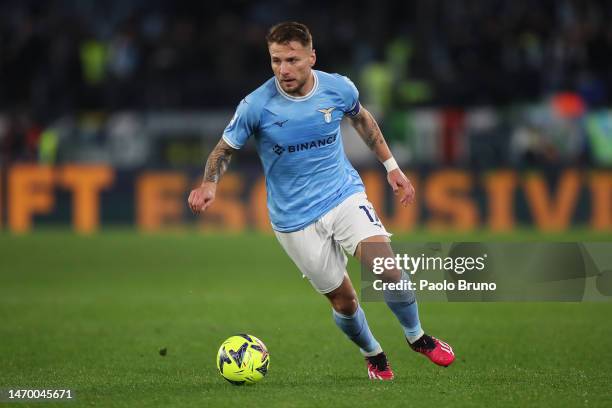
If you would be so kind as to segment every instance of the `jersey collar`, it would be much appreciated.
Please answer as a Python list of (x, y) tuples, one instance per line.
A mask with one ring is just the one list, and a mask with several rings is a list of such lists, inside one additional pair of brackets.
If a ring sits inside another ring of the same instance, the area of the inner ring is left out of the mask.
[(287, 94), (281, 87), (277, 79), (275, 77), (275, 83), (278, 93), (284, 97), (289, 100), (298, 102), (299, 101), (304, 101), (309, 99), (313, 96), (316, 91), (318, 87), (318, 83), (319, 83), (317, 74), (316, 74), (315, 70), (311, 70), (312, 74), (314, 78), (314, 83), (313, 87), (309, 93), (303, 96), (298, 97)]

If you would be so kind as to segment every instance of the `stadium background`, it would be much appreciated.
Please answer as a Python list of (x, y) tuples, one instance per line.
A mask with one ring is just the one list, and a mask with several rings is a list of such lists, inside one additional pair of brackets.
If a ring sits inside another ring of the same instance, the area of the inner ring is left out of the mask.
[[(351, 128), (344, 127), (345, 149), (367, 184), (368, 194), (386, 224), (399, 240), (461, 240), (570, 241), (609, 240), (612, 229), (612, 32), (612, 6), (606, 1), (317, 1), (244, 1), (202, 2), (54, 0), (49, 2), (5, 0), (0, 5), (0, 316), (0, 387), (74, 387), (82, 403), (119, 406), (265, 403), (270, 406), (357, 405), (380, 390), (388, 406), (403, 405), (406, 398), (435, 405), (604, 405), (610, 402), (609, 304), (422, 304), (425, 323), (460, 350), (459, 365), (441, 373), (407, 353), (391, 317), (380, 303), (365, 306), (377, 336), (383, 338), (399, 377), (395, 384), (366, 384), (355, 351), (332, 326), (328, 306), (311, 291), (270, 234), (261, 169), (252, 144), (238, 154), (220, 185), (217, 202), (205, 217), (193, 218), (186, 205), (188, 190), (199, 182), (205, 157), (219, 137), (241, 98), (271, 76), (264, 36), (269, 25), (288, 19), (304, 22), (312, 29), (318, 58), (316, 68), (348, 75), (360, 89), (362, 103), (375, 114), (396, 157), (417, 187), (417, 203), (407, 209), (398, 208), (385, 183), (384, 171)], [(254, 332), (271, 350), (271, 375), (261, 386), (239, 391), (224, 387), (211, 362), (223, 338), (240, 331)], [(570, 338), (557, 341), (560, 326)], [(298, 325), (291, 304), (301, 311)], [(349, 273), (358, 280), (354, 262)]]

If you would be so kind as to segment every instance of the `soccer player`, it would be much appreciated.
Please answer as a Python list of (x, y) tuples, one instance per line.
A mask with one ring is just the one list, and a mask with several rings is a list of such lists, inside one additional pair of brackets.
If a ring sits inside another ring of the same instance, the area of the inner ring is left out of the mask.
[[(396, 163), (374, 118), (359, 102), (356, 86), (346, 77), (313, 69), (316, 59), (309, 28), (297, 22), (283, 22), (272, 27), (266, 38), (274, 76), (242, 100), (218, 143), (208, 157), (202, 184), (190, 193), (188, 204), (194, 213), (199, 214), (214, 202), (217, 184), (227, 168), (231, 157), (252, 136), (262, 163), (266, 179), (267, 201), (272, 227), (280, 244), (314, 288), (331, 302), (335, 323), (360, 349), (366, 360), (369, 379), (393, 380), (393, 372), (379, 342), (373, 336), (346, 270), (347, 259), (344, 251), (371, 265), (371, 259), (362, 259), (362, 244), (372, 242), (376, 255), (394, 257), (388, 234), (367, 198), (362, 180), (345, 155), (341, 138), (340, 123), (345, 116), (387, 170), (387, 180), (404, 207), (414, 200), (414, 188)], [(448, 344), (424, 333), (420, 323), (415, 295), (411, 290), (397, 293), (385, 293), (385, 301), (400, 322), (409, 346), (440, 366), (449, 366), (454, 360), (453, 351)], [(383, 280), (395, 282), (408, 278), (403, 271), (393, 270), (384, 272)]]

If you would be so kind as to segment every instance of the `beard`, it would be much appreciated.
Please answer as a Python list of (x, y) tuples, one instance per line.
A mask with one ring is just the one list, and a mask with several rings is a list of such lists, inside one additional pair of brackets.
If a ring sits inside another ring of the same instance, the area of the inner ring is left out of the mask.
[(282, 89), (288, 94), (294, 96), (299, 96), (307, 81), (307, 79), (301, 80), (303, 81), (299, 81), (296, 79), (287, 84), (287, 83), (280, 81), (279, 81)]

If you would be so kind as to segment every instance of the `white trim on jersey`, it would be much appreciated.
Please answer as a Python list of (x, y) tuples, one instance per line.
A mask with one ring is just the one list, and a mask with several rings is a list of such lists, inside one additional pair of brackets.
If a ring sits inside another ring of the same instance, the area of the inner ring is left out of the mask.
[(228, 137), (227, 137), (225, 133), (222, 135), (222, 139), (231, 147), (236, 150), (239, 150), (241, 147), (236, 146), (233, 142), (230, 141)]
[(305, 95), (300, 97), (292, 96), (286, 93), (281, 87), (278, 81), (275, 76), (275, 83), (277, 91), (285, 98), (292, 101), (299, 102), (307, 100), (313, 96), (316, 91), (318, 87), (318, 82), (319, 84), (317, 73), (312, 69), (312, 74), (314, 78), (314, 83), (313, 87), (309, 93)]

